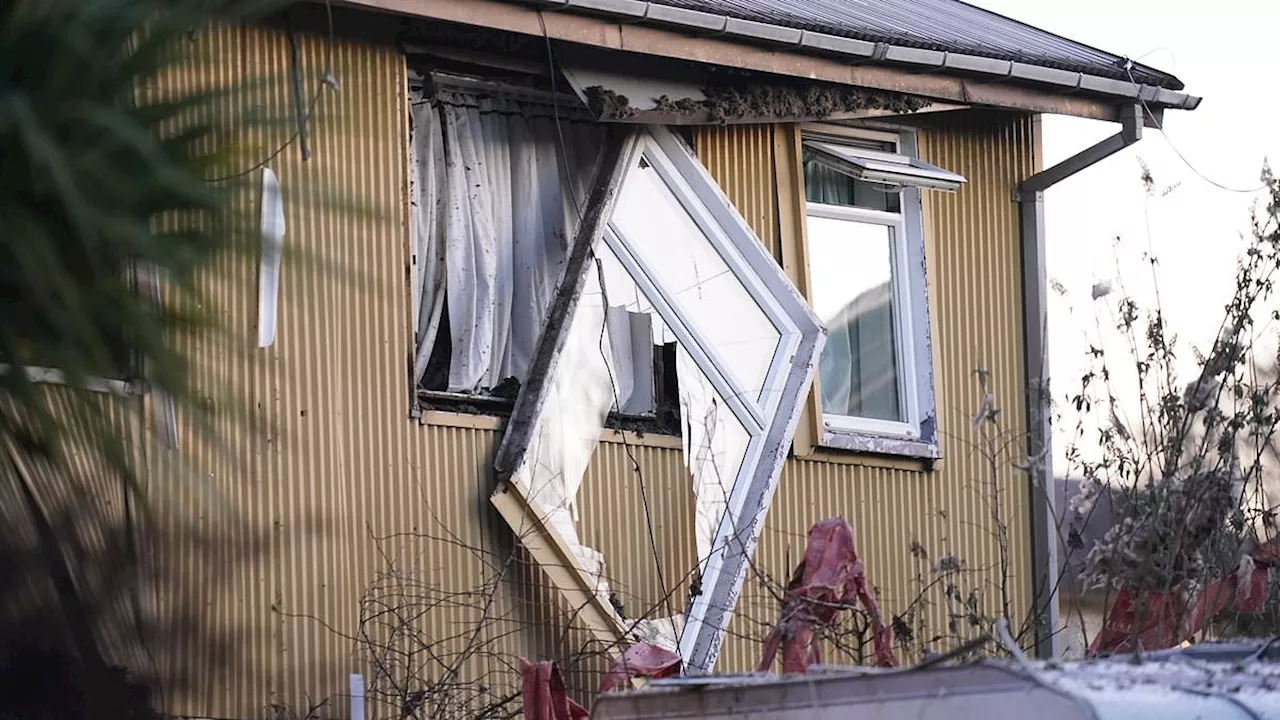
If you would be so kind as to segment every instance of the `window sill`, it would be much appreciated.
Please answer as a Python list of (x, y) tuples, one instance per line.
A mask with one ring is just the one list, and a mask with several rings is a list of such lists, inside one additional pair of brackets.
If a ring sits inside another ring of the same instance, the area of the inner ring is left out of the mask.
[(917, 459), (932, 462), (941, 458), (940, 448), (937, 443), (924, 440), (875, 435), (827, 427), (822, 430), (819, 447), (845, 451)]
[[(473, 408), (449, 410), (422, 408), (417, 418), (421, 425), (502, 432), (508, 419), (509, 409), (500, 414), (496, 412), (484, 413)], [(648, 448), (683, 449), (681, 436), (655, 432), (638, 432), (629, 429), (625, 431), (614, 428), (603, 428), (600, 435), (600, 441)]]
[[(89, 377), (85, 379), (79, 389), (120, 396), (137, 396), (147, 394), (147, 384), (139, 379)], [(41, 384), (72, 386), (64, 372), (55, 368), (27, 366), (22, 369), (29, 382)], [(13, 371), (13, 366), (4, 362), (0, 367), (0, 375), (10, 375)]]

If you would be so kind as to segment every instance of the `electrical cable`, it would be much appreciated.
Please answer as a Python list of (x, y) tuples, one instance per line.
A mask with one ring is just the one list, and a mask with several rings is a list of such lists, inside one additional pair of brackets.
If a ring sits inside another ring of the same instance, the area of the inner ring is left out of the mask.
[[(1197, 176), (1211, 185), (1225, 191), (1238, 194), (1253, 194), (1265, 190), (1269, 187), (1266, 183), (1250, 189), (1233, 188), (1213, 180), (1196, 168), (1174, 143), (1154, 113), (1139, 93), (1139, 100), (1147, 116), (1153, 123), (1178, 158)], [(1125, 58), (1123, 67), (1131, 82), (1138, 86), (1142, 85), (1135, 79), (1132, 70), (1135, 61)]]
[[(655, 565), (655, 569), (668, 615), (674, 617), (674, 613), (670, 598), (671, 594), (666, 583), (656, 539), (656, 533), (648, 497), (647, 486), (641, 466), (627, 437), (625, 429), (621, 429), (619, 433), (626, 453), (638, 481), (650, 548)], [(552, 98), (552, 107), (557, 136), (558, 149), (566, 177), (570, 171), (567, 148), (562, 125), (556, 76), (556, 67), (553, 48), (542, 10), (538, 10), (537, 14), (545, 44)], [(616, 407), (619, 399), (617, 384), (603, 346), (606, 326), (602, 325), (600, 347), (602, 357), (609, 372), (611, 385)], [(595, 263), (601, 287), (602, 297), (607, 316), (608, 301), (602, 265), (597, 257)], [(574, 207), (574, 213), (580, 223), (583, 213), (575, 189), (570, 182), (569, 195)]]
[(305, 131), (307, 125), (315, 115), (315, 110), (325, 87), (335, 88), (337, 83), (332, 74), (333, 51), (335, 43), (335, 33), (332, 6), (332, 0), (325, 0), (328, 31), (328, 40), (326, 50), (325, 68), (316, 90), (312, 96), (305, 117), (298, 123), (292, 135), (280, 145), (262, 159), (246, 169), (210, 179), (207, 182), (215, 183), (241, 178), (265, 167), (297, 141)]

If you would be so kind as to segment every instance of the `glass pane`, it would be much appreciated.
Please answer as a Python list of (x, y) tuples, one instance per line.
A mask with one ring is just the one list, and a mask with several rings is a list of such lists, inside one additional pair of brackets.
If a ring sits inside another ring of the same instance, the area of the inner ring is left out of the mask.
[(751, 437), (745, 428), (689, 355), (681, 349), (677, 361), (680, 389), (681, 414), (684, 421), (683, 436), (686, 462), (692, 478), (693, 490), (696, 497), (695, 540), (700, 565), (704, 570), (708, 558), (718, 549), (714, 544), (715, 534), (725, 510), (733, 487), (740, 473)]
[[(632, 334), (626, 341), (637, 347), (676, 341), (648, 298), (604, 243), (597, 250), (599, 265), (588, 266), (579, 302), (569, 324), (556, 373), (552, 376), (545, 404), (535, 420), (529, 443), (512, 478), (539, 509), (588, 575), (592, 589), (606, 608), (613, 599), (626, 598), (627, 607), (656, 607), (654, 597), (637, 597), (635, 587), (615, 582), (635, 572), (627, 557), (608, 557), (586, 543), (576, 508), (584, 481), (595, 483), (605, 478), (587, 471), (595, 456), (607, 414), (645, 379), (627, 352), (615, 344), (614, 316), (625, 313), (632, 328), (642, 324), (649, 335)], [(715, 535), (749, 449), (751, 435), (683, 346), (676, 350), (683, 455), (693, 502), (687, 505), (679, 499), (655, 501), (664, 507), (687, 508), (693, 515), (658, 516), (665, 524), (694, 528), (696, 564), (669, 566), (668, 577), (687, 577), (696, 567), (705, 568), (707, 558), (716, 550)], [(683, 617), (644, 620), (636, 631), (649, 640), (675, 648)], [(607, 492), (619, 502), (634, 502), (611, 487)], [(640, 534), (627, 539), (629, 545), (646, 542)], [(650, 572), (652, 560), (646, 553), (641, 564)], [(528, 528), (514, 528), (520, 534)]]
[[(603, 277), (608, 309), (606, 319), (607, 340), (610, 347), (610, 362), (614, 372), (617, 400), (614, 411), (627, 415), (654, 415), (658, 410), (658, 388), (655, 384), (655, 348), (676, 342), (675, 336), (606, 243), (600, 241), (596, 250), (599, 266), (588, 270), (593, 277), (589, 278), (588, 288), (599, 287), (597, 275)], [(584, 292), (582, 303), (594, 302), (589, 289)]]
[(806, 149), (804, 153), (804, 176), (806, 198), (809, 202), (862, 208), (897, 213), (901, 212), (901, 202), (900, 193), (882, 186), (857, 180), (828, 166), (817, 159), (814, 153)]
[(893, 307), (892, 248), (892, 227), (810, 216), (808, 222), (809, 265), (814, 309), (828, 329), (828, 339), (821, 356), (819, 370), (824, 413), (900, 422), (904, 419), (900, 400), (896, 340), (895, 314), (899, 311)]
[(628, 241), (633, 253), (654, 273), (654, 280), (668, 290), (668, 296), (691, 327), (710, 343), (738, 385), (746, 389), (749, 399), (762, 399), (767, 375), (780, 339), (780, 333), (682, 205), (654, 167), (644, 160), (629, 176), (620, 192), (611, 223)]

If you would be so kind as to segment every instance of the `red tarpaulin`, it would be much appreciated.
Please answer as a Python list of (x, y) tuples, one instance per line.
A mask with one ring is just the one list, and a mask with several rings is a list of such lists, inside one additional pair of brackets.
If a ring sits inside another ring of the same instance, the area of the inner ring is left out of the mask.
[(630, 680), (637, 677), (662, 678), (677, 675), (681, 672), (681, 657), (673, 652), (649, 643), (641, 643), (631, 647), (616, 660), (604, 679), (599, 689), (601, 693), (623, 686)]
[(1138, 649), (1149, 651), (1170, 648), (1192, 639), (1216, 616), (1230, 607), (1241, 613), (1257, 613), (1263, 608), (1270, 568), (1280, 563), (1280, 537), (1261, 545), (1251, 558), (1247, 557), (1238, 568), (1224, 577), (1210, 583), (1187, 601), (1176, 592), (1123, 588), (1118, 593), (1102, 630), (1090, 645), (1089, 654), (1128, 652)]
[(897, 662), (893, 654), (891, 630), (884, 623), (866, 578), (864, 567), (856, 552), (852, 528), (845, 519), (837, 517), (818, 522), (810, 530), (804, 559), (797, 567), (787, 588), (778, 625), (766, 638), (759, 671), (771, 670), (780, 645), (783, 651), (783, 673), (805, 673), (810, 665), (820, 662), (819, 651), (813, 632), (815, 626), (833, 624), (841, 610), (852, 609), (859, 602), (871, 620), (876, 666), (895, 667)]
[[(551, 661), (533, 663), (521, 658), (523, 710), (525, 720), (578, 720), (588, 718), (589, 713), (567, 696), (565, 685), (559, 668)], [(626, 685), (629, 680), (639, 677), (660, 678), (679, 674), (681, 670), (681, 657), (666, 649), (647, 643), (641, 643), (628, 648), (613, 664), (598, 690), (604, 692)]]
[(567, 697), (564, 681), (559, 669), (552, 661), (530, 662), (522, 658), (520, 664), (522, 680), (523, 714), (525, 720), (584, 720), (589, 717), (589, 713), (575, 702)]

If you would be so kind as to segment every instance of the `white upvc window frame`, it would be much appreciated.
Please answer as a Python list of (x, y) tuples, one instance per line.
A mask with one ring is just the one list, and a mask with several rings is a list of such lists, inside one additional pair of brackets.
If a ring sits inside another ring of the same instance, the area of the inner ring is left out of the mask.
[[(848, 206), (806, 202), (806, 223), (812, 217), (885, 226), (890, 229), (895, 360), (899, 383), (899, 401), (904, 421), (894, 421), (830, 413), (823, 407), (822, 392), (814, 393), (821, 425), (818, 445), (845, 450), (931, 459), (940, 457), (937, 429), (926, 268), (921, 188), (913, 184), (885, 190), (900, 194), (900, 211), (896, 213)], [(875, 159), (905, 156), (914, 162), (918, 160), (914, 129), (877, 130), (842, 126), (811, 126), (803, 128), (803, 139), (839, 145), (850, 154)], [(853, 144), (860, 140), (891, 144), (893, 153), (873, 150)]]
[(899, 380), (899, 409), (904, 421), (895, 421), (864, 417), (833, 414), (823, 411), (824, 424), (831, 429), (859, 433), (919, 440), (921, 435), (919, 394), (915, 383), (908, 380), (915, 377), (917, 363), (913, 327), (914, 314), (911, 310), (913, 280), (910, 276), (908, 237), (905, 218), (902, 214), (843, 206), (828, 205), (809, 202), (807, 206), (806, 216), (863, 224), (883, 226), (890, 228), (891, 260), (891, 274), (896, 369)]
[[(713, 667), (726, 634), (803, 408), (824, 339), (821, 324), (797, 289), (696, 157), (677, 135), (662, 126), (616, 132), (575, 240), (568, 271), (553, 307), (564, 307), (557, 324), (544, 328), (537, 353), (546, 363), (536, 369), (538, 381), (523, 385), (494, 462), (500, 483), (491, 500), (523, 542), (598, 636), (614, 645), (631, 641), (631, 631), (614, 610), (601, 601), (571, 550), (572, 546), (548, 521), (551, 508), (543, 506), (540, 485), (530, 482), (535, 466), (535, 439), (546, 414), (550, 385), (560, 373), (573, 370), (559, 363), (588, 274), (593, 273), (594, 246), (604, 242), (642, 291), (750, 438), (717, 523), (710, 556), (699, 559), (701, 590), (685, 610), (677, 647), (687, 670), (709, 672)], [(653, 265), (655, 261), (637, 250), (645, 237), (630, 237), (612, 221), (614, 202), (626, 183), (637, 175), (641, 159), (650, 165), (723, 260), (731, 274), (778, 330), (778, 344), (771, 358), (765, 386), (777, 390), (758, 397), (728, 367), (725, 348), (717, 346), (674, 299), (678, 290), (667, 286)]]

